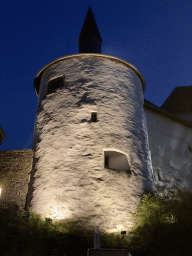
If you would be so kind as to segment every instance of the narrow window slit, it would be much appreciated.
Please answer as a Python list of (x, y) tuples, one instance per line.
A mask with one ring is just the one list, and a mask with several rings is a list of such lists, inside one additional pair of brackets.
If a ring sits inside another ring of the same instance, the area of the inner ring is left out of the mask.
[(97, 122), (97, 112), (91, 112), (91, 121), (93, 122)]

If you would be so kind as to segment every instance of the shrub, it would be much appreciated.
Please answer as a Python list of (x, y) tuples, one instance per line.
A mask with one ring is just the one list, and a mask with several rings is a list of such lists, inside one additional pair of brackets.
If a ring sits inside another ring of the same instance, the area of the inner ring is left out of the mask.
[(170, 190), (168, 195), (165, 194), (152, 196), (151, 194), (147, 194), (142, 197), (138, 210), (134, 213), (137, 220), (131, 230), (129, 238), (128, 243), (130, 247), (130, 251), (134, 251), (134, 256), (144, 253), (148, 255), (170, 255), (189, 255), (192, 250), (192, 246), (191, 242), (192, 236), (192, 194), (186, 191), (182, 191), (176, 188), (176, 190)]

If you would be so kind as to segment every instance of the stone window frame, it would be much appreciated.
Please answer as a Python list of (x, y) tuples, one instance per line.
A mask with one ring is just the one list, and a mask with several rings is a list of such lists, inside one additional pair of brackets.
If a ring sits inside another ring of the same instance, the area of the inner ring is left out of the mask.
[[(103, 149), (104, 159), (104, 168), (116, 170), (122, 171), (126, 171), (130, 172), (130, 168), (129, 159), (126, 153), (123, 152), (119, 150), (115, 149), (105, 148), (107, 149)], [(123, 163), (123, 165), (120, 164)], [(118, 160), (119, 157), (119, 162)]]

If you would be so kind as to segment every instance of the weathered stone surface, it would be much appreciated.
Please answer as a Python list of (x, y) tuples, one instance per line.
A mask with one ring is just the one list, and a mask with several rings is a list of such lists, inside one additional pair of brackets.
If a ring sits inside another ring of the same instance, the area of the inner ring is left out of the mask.
[[(66, 220), (71, 219), (80, 221), (88, 228), (92, 228), (96, 225), (108, 232), (123, 230), (129, 230), (133, 223), (129, 216), (136, 210), (142, 194), (147, 186), (153, 189), (152, 178), (152, 169), (148, 141), (146, 123), (143, 107), (143, 89), (141, 80), (136, 72), (129, 65), (122, 64), (119, 60), (90, 54), (88, 55), (75, 56), (59, 61), (48, 68), (42, 75), (36, 116), (33, 146), (35, 152), (31, 183), (30, 182), (28, 203), (32, 211), (36, 212), (43, 216), (51, 217), (55, 220)], [(104, 150), (122, 152), (126, 155), (130, 168), (130, 172), (113, 170), (104, 166)], [(65, 74), (65, 84), (63, 88), (47, 95), (49, 81)], [(97, 112), (98, 122), (91, 122), (91, 111)]]
[(149, 147), (151, 151), (151, 155), (153, 170), (153, 175), (155, 183), (159, 187), (169, 188), (176, 185), (179, 189), (188, 190), (192, 192), (192, 154), (188, 147), (192, 142), (192, 129), (189, 128), (182, 124), (157, 114), (148, 110), (145, 110), (149, 140)]

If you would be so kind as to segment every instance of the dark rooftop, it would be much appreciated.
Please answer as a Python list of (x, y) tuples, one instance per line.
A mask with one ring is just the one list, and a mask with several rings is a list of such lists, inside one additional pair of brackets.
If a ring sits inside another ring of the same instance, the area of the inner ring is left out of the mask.
[(191, 112), (192, 110), (192, 86), (186, 86), (182, 87), (176, 87), (170, 95), (165, 101), (160, 108), (165, 111), (169, 112), (170, 113), (184, 113)]
[(144, 99), (144, 106), (143, 104), (144, 109), (145, 109), (160, 115), (169, 119), (172, 121), (179, 123), (187, 127), (192, 129), (192, 122), (190, 121), (185, 120), (182, 118), (176, 116), (172, 113), (170, 113), (162, 109), (148, 101), (149, 100)]

